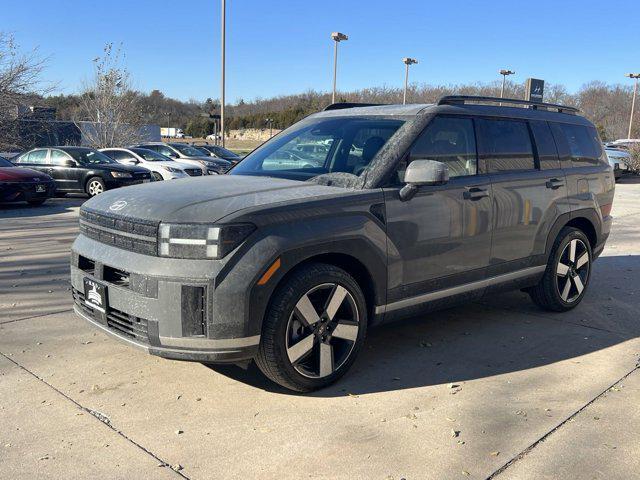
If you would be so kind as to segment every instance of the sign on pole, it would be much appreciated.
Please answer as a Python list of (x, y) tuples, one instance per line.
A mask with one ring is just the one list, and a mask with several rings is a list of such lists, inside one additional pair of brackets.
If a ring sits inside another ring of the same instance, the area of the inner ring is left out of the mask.
[(537, 102), (543, 102), (544, 86), (544, 80), (537, 79), (531, 78), (527, 78), (525, 86), (526, 87), (525, 94), (525, 100)]

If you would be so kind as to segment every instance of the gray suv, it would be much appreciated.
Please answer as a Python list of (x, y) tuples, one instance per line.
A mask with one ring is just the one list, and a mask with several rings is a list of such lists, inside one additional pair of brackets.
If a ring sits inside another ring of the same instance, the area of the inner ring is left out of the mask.
[[(265, 376), (294, 391), (312, 391), (334, 382), (349, 369), (363, 345), (367, 330), (374, 325), (439, 309), (509, 289), (524, 289), (540, 307), (561, 313), (578, 305), (588, 289), (593, 260), (600, 256), (610, 231), (615, 179), (594, 126), (571, 107), (496, 98), (448, 96), (434, 104), (367, 106), (336, 103), (288, 128), (250, 154), (224, 177), (210, 176), (132, 187), (105, 193), (85, 203), (80, 210), (80, 234), (73, 245), (71, 275), (76, 313), (107, 333), (160, 357), (190, 361), (244, 363), (253, 359)], [(280, 164), (274, 159), (314, 143), (314, 161)]]

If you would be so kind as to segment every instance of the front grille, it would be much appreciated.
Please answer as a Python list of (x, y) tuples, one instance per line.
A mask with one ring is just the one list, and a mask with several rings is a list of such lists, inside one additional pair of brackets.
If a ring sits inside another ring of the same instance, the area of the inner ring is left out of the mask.
[(102, 243), (131, 251), (148, 255), (157, 255), (157, 231), (158, 227), (156, 222), (113, 216), (94, 212), (81, 208), (80, 213), (80, 232), (89, 237)]
[(202, 176), (202, 170), (198, 168), (193, 168), (195, 169), (185, 169), (185, 172), (190, 176)]
[[(148, 323), (146, 319), (127, 314), (119, 310), (109, 307), (106, 314), (107, 327), (122, 336), (147, 344), (149, 343), (148, 336)], [(96, 317), (94, 309), (89, 306), (85, 303), (85, 298), (84, 293), (74, 288), (73, 293), (74, 302), (84, 314), (92, 318), (100, 323), (103, 323)]]

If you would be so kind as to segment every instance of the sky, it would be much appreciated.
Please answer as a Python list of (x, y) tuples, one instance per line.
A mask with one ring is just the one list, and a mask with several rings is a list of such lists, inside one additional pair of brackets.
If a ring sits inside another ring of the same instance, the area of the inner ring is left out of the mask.
[[(548, 82), (564, 84), (572, 93), (589, 80), (599, 80), (609, 83), (627, 83), (624, 73), (640, 70), (640, 19), (636, 0), (520, 0), (442, 1), (418, 0), (227, 0), (227, 101), (231, 103), (313, 90), (331, 91), (333, 60), (332, 30), (349, 34), (349, 40), (339, 45), (338, 89), (350, 90), (378, 86), (400, 87), (405, 79), (402, 57), (409, 56), (420, 61), (410, 69), (410, 83), (441, 85), (496, 81), (500, 67), (517, 71), (511, 80), (523, 83), (527, 77), (541, 78)], [(44, 77), (65, 94), (77, 92), (93, 72), (92, 61), (109, 41), (121, 46), (135, 88), (147, 92), (159, 88), (165, 95), (183, 100), (220, 97), (220, 0), (105, 0), (0, 0), (0, 31), (13, 33), (22, 50), (38, 49), (40, 56), (48, 58)]]

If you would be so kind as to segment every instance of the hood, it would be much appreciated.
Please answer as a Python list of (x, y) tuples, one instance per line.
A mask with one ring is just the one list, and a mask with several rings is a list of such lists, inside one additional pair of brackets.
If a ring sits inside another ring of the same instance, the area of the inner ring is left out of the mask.
[[(344, 194), (345, 189), (338, 187), (331, 187), (298, 181), (260, 177), (236, 175), (232, 176), (212, 176), (194, 177), (163, 182), (157, 182), (106, 191), (84, 203), (83, 209), (160, 222), (195, 223), (215, 222), (228, 215), (247, 208), (263, 206), (285, 201), (299, 200), (306, 197), (310, 198), (336, 194)], [(110, 209), (117, 201), (117, 207)]]
[(45, 174), (32, 169), (17, 167), (0, 167), (0, 181), (27, 182), (33, 182), (37, 181), (44, 182), (52, 181), (51, 177)]

